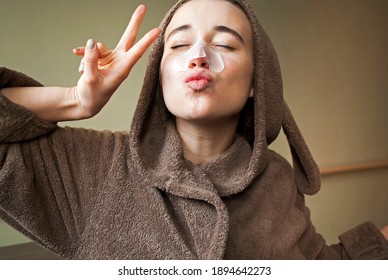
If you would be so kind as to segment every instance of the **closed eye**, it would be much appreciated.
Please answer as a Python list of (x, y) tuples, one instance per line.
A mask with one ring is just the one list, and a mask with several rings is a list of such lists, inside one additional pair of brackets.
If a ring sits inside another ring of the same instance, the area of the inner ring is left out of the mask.
[(175, 45), (171, 46), (171, 49), (176, 50), (174, 49), (179, 49), (188, 48), (192, 45), (186, 44), (177, 44), (179, 45)]
[(228, 45), (216, 44), (218, 45), (215, 45), (216, 48), (230, 50), (235, 50), (235, 48)]

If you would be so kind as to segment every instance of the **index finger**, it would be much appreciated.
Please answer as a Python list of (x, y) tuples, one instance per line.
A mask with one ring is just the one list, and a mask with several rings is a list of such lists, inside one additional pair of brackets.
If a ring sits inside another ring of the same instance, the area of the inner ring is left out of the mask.
[(160, 34), (160, 28), (156, 28), (151, 30), (142, 37), (126, 54), (126, 58), (123, 62), (123, 73), (127, 76), (131, 70), (132, 68), (140, 58), (145, 52), (150, 45), (157, 39)]
[(139, 5), (133, 14), (130, 21), (119, 42), (116, 48), (121, 50), (128, 51), (133, 45), (136, 39), (137, 34), (142, 21), (146, 12), (146, 6), (144, 5)]

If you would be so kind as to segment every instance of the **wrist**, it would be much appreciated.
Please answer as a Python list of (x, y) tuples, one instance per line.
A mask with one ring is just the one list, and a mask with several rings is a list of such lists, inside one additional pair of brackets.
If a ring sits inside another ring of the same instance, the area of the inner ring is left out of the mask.
[(73, 88), (57, 87), (46, 87), (42, 89), (42, 94), (43, 98), (40, 100), (44, 100), (43, 105), (38, 108), (34, 111), (38, 117), (52, 122), (71, 121), (83, 119), (82, 115), (79, 108), (79, 104), (73, 95)]
[(67, 96), (71, 99), (67, 102), (69, 111), (71, 120), (76, 120), (87, 119), (93, 117), (98, 114), (106, 103), (107, 102), (102, 100), (101, 95), (95, 94), (100, 97), (100, 100), (95, 100), (89, 95), (82, 95), (79, 91), (78, 87), (76, 86), (71, 88), (70, 87)]
[(380, 231), (387, 240), (388, 240), (388, 225), (385, 226), (381, 228), (380, 227)]
[(87, 119), (92, 117), (95, 115), (91, 111), (86, 109), (82, 104), (81, 99), (80, 101), (79, 97), (77, 86), (69, 88), (66, 95), (66, 99), (63, 104), (64, 108), (68, 108), (66, 110), (68, 115), (68, 117), (67, 115), (69, 121), (74, 120), (78, 120)]

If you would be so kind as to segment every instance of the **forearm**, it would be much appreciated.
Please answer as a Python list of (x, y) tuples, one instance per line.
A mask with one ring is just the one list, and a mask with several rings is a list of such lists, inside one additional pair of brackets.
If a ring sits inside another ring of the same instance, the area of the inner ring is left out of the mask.
[(74, 93), (74, 88), (54, 87), (15, 87), (13, 88), (4, 88), (0, 90), (0, 94), (2, 94), (11, 101), (28, 109), (36, 114), (38, 118), (51, 122), (56, 122), (82, 119), (89, 117), (82, 113)]

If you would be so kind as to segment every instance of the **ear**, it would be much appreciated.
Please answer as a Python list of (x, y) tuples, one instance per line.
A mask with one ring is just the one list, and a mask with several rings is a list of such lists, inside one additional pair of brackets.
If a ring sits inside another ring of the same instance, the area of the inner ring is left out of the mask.
[(254, 92), (253, 87), (252, 87), (249, 94), (249, 97), (254, 97)]
[(320, 172), (318, 167), (312, 156), (304, 139), (286, 103), (284, 103), (284, 111), (282, 127), (287, 138), (290, 148), (292, 156), (292, 160), (294, 169), (294, 176), (297, 188), (300, 192), (304, 194), (311, 195), (315, 194), (319, 191), (320, 187)]

